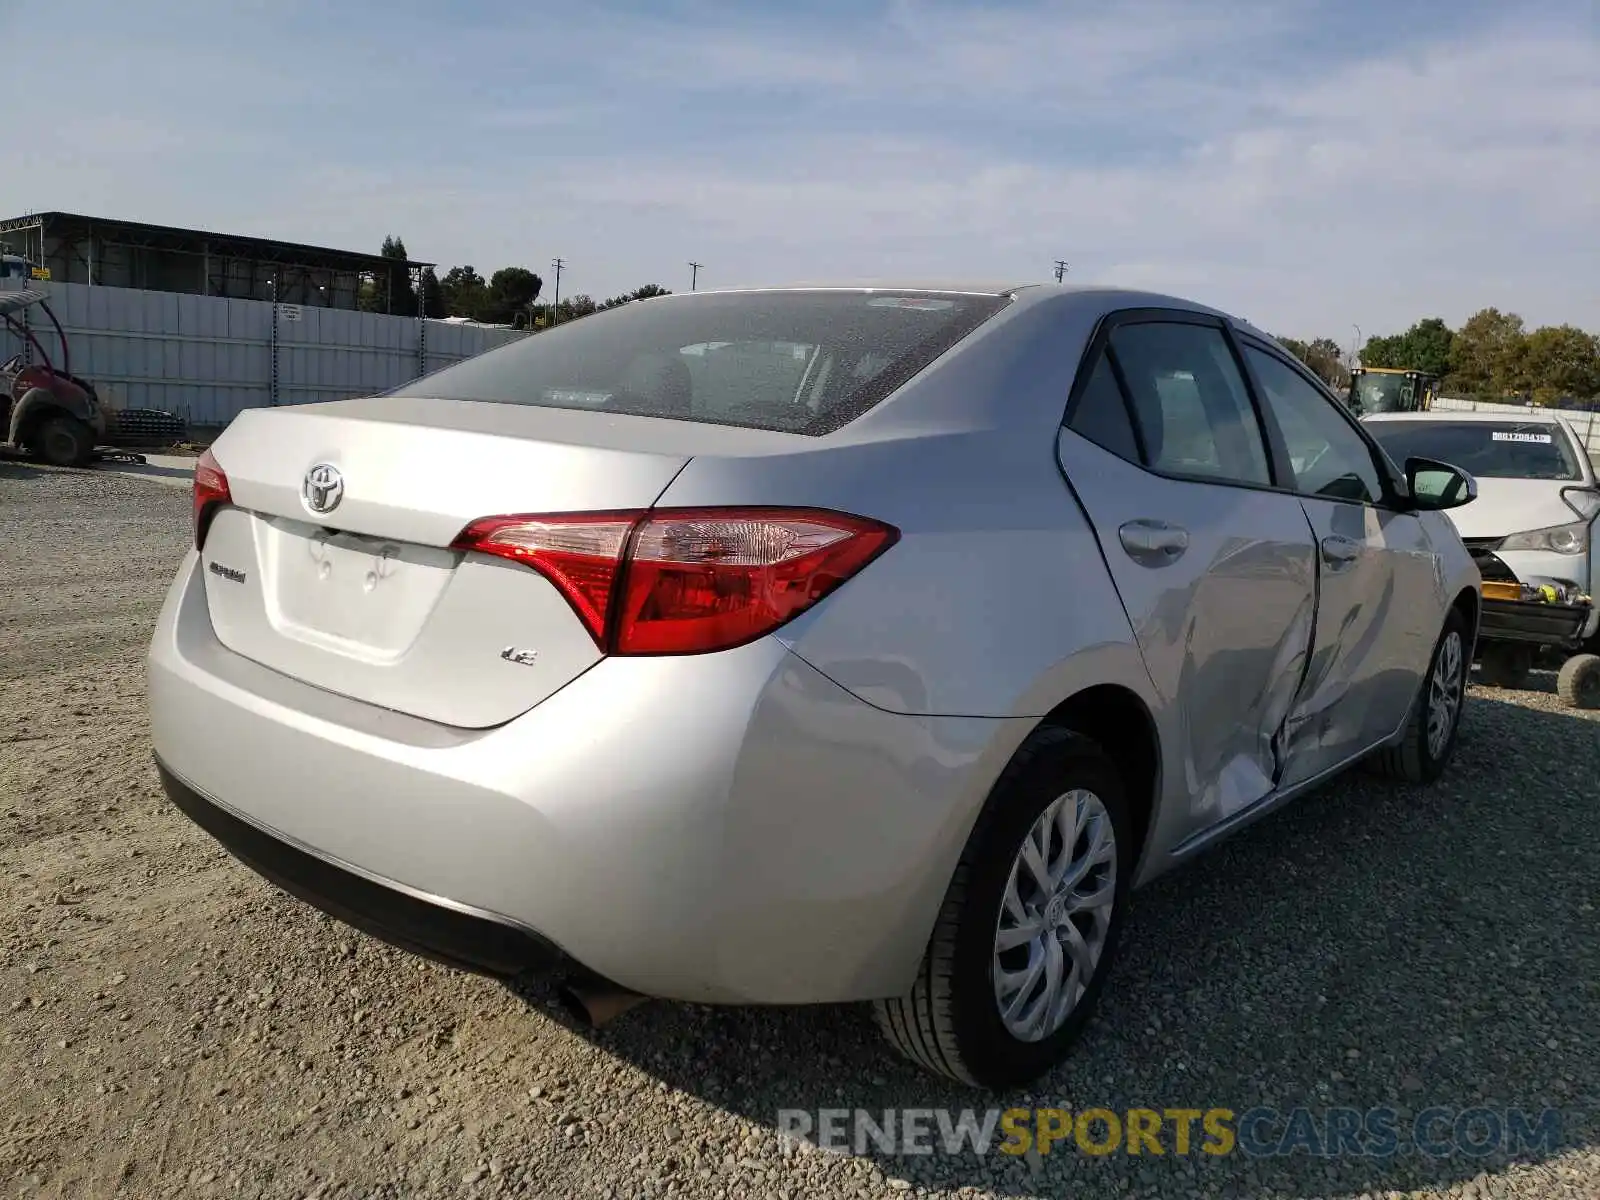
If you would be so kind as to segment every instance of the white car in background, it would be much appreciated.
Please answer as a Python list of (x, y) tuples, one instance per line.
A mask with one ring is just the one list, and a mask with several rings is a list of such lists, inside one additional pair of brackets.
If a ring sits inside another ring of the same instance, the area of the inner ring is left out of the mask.
[[(1600, 484), (1582, 439), (1566, 417), (1550, 411), (1529, 410), (1528, 414), (1432, 411), (1423, 413), (1372, 414), (1362, 422), (1395, 462), (1418, 456), (1441, 460), (1469, 473), (1479, 483), (1477, 500), (1447, 512), (1487, 579), (1496, 578), (1499, 564), (1524, 584), (1554, 587), (1562, 599), (1600, 594), (1600, 545), (1596, 545), (1600, 514)], [(1595, 606), (1580, 634), (1588, 651), (1600, 648), (1600, 606)]]

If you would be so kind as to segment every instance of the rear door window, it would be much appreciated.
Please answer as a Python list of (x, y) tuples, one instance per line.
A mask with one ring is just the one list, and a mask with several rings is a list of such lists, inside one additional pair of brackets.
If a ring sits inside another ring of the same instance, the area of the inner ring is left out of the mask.
[(391, 394), (558, 408), (581, 408), (816, 435), (832, 432), (865, 413), (1008, 304), (1009, 297), (960, 293), (858, 291), (839, 289), (709, 293), (637, 301), (534, 334), (401, 387)]
[(1272, 482), (1265, 440), (1243, 378), (1222, 332), (1213, 326), (1174, 322), (1151, 322), (1117, 326), (1108, 343), (1126, 384), (1149, 467), (1185, 476), (1267, 486)]
[(1075, 402), (1070, 424), (1072, 430), (1107, 450), (1131, 462), (1139, 463), (1140, 457), (1137, 442), (1125, 401), (1107, 358), (1101, 353)]

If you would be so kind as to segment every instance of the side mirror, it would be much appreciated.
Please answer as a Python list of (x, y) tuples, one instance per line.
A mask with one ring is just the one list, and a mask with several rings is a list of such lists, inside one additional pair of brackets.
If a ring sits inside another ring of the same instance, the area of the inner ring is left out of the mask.
[(1405, 469), (1406, 478), (1413, 505), (1417, 510), (1436, 511), (1450, 509), (1468, 504), (1477, 498), (1478, 492), (1476, 481), (1471, 475), (1449, 464), (1425, 458), (1411, 457), (1406, 460)]

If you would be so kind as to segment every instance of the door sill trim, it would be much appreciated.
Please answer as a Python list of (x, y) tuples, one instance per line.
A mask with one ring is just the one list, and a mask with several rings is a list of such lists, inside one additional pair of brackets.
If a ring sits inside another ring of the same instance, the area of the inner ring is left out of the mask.
[(1188, 858), (1224, 839), (1291, 800), (1342, 773), (1383, 746), (1387, 742), (1380, 742), (1340, 761), (1303, 781), (1271, 792), (1232, 815), (1192, 835), (1170, 852), (1170, 858), (1175, 861)]

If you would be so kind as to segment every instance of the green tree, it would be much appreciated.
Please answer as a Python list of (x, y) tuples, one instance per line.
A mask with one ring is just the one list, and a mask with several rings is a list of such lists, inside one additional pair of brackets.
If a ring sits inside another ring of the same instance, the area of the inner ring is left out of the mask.
[(439, 283), (447, 315), (482, 320), (488, 305), (488, 283), (471, 265), (452, 267)]
[(1449, 356), (1449, 387), (1474, 395), (1497, 398), (1530, 390), (1524, 367), (1526, 340), (1523, 321), (1521, 316), (1491, 307), (1479, 311), (1467, 320), (1452, 340)]
[(494, 272), (488, 283), (483, 319), (498, 324), (516, 324), (519, 317), (525, 320), (539, 296), (543, 281), (538, 275), (523, 267), (505, 267)]
[(403, 240), (397, 236), (386, 236), (380, 251), (380, 257), (392, 260), (397, 264), (389, 269), (388, 312), (395, 315), (416, 317), (418, 310), (418, 298), (411, 282), (409, 269), (405, 266), (408, 256)]
[(590, 295), (580, 293), (561, 300), (556, 307), (556, 319), (558, 323), (565, 323), (598, 312), (599, 306)]
[(421, 303), (423, 315), (431, 319), (443, 318), (449, 314), (441, 283), (432, 266), (423, 269), (421, 277)]
[(1362, 366), (1422, 371), (1441, 377), (1450, 370), (1450, 351), (1454, 335), (1442, 318), (1433, 317), (1417, 322), (1402, 334), (1370, 338), (1360, 354)]
[(372, 273), (363, 278), (357, 305), (365, 311), (416, 317), (418, 300), (410, 279), (409, 270), (405, 265), (408, 255), (402, 239), (389, 234), (385, 238), (380, 251), (381, 258), (392, 260), (396, 264), (384, 270)]
[(1521, 367), (1525, 382), (1537, 401), (1547, 403), (1564, 397), (1589, 398), (1600, 394), (1600, 338), (1569, 324), (1537, 328), (1527, 336), (1524, 343)]
[(1300, 360), (1305, 361), (1309, 348), (1307, 343), (1298, 339), (1285, 336), (1277, 336), (1276, 340), (1286, 349)]
[(1343, 352), (1336, 340), (1326, 337), (1314, 339), (1307, 347), (1303, 360), (1326, 384), (1335, 389), (1342, 389), (1348, 385), (1349, 375), (1343, 360)]
[(1309, 342), (1287, 337), (1279, 337), (1275, 339), (1298, 358), (1331, 388), (1340, 389), (1347, 385), (1349, 376), (1342, 362), (1343, 353), (1336, 341), (1330, 338), (1319, 338)]
[(1403, 365), (1406, 369), (1422, 371), (1443, 377), (1450, 369), (1450, 354), (1455, 335), (1442, 318), (1432, 317), (1416, 323), (1402, 337), (1403, 353), (1407, 360)]
[(1360, 364), (1365, 367), (1405, 369), (1406, 348), (1404, 344), (1404, 335), (1371, 336), (1359, 352)]
[(602, 310), (614, 308), (634, 301), (659, 296), (670, 295), (672, 291), (654, 283), (643, 286), (631, 292), (611, 298), (598, 306)]

